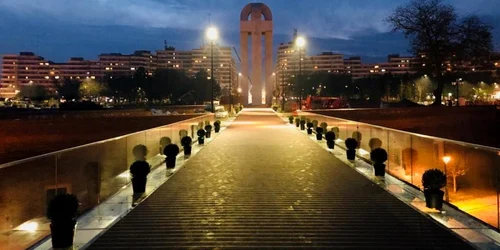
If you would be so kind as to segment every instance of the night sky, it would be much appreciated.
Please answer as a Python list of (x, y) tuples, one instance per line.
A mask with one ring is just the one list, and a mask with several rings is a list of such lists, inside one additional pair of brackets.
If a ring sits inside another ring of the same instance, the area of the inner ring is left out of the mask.
[[(235, 46), (239, 49), (239, 39), (238, 35), (240, 10), (249, 2), (237, 0), (69, 0), (0, 0), (0, 54), (17, 53), (21, 51), (32, 51), (54, 61), (65, 61), (72, 56), (80, 56), (94, 60), (100, 52), (114, 52), (129, 53), (139, 49), (153, 50), (162, 49), (164, 39), (171, 45), (179, 49), (190, 49), (199, 47), (203, 42), (203, 30), (209, 25), (209, 21), (220, 29), (223, 45)], [(313, 53), (324, 51), (332, 51), (346, 54), (363, 56), (364, 61), (384, 60), (387, 54), (394, 53), (407, 54), (407, 41), (399, 34), (389, 33), (389, 26), (383, 20), (393, 9), (408, 1), (396, 0), (271, 0), (263, 2), (270, 7), (273, 14), (275, 35), (274, 39), (275, 47), (281, 42), (286, 42), (290, 40), (294, 28), (307, 37), (309, 50)], [(477, 14), (494, 26), (495, 42), (496, 47), (500, 48), (500, 0), (449, 0), (445, 1), (454, 5), (460, 15)]]

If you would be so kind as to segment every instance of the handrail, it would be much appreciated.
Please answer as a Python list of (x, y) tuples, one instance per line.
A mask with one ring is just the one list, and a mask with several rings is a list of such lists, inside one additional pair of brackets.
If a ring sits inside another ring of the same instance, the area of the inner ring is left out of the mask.
[(210, 113), (211, 114), (200, 115), (190, 118), (186, 120), (183, 120), (168, 124), (152, 128), (138, 131), (124, 135), (107, 139), (94, 142), (64, 149), (35, 156), (0, 164), (0, 169), (1, 169), (28, 162), (38, 159), (47, 157), (59, 154), (78, 149), (82, 148), (96, 145), (104, 143), (121, 139), (126, 137), (144, 132), (155, 129), (158, 129), (167, 126), (175, 125), (178, 123), (184, 122), (209, 116), (214, 115)]
[(428, 139), (434, 139), (457, 144), (464, 146), (471, 146), (477, 149), (479, 148), (491, 151), (495, 151), (500, 153), (500, 148), (471, 143), (444, 138), (433, 136), (415, 133), (396, 129), (385, 127), (378, 125), (356, 121), (349, 120), (337, 117), (324, 115), (305, 111), (301, 112), (303, 113), (307, 113), (309, 114), (321, 116), (327, 118), (334, 118), (339, 120), (361, 124), (382, 129), (401, 133)]

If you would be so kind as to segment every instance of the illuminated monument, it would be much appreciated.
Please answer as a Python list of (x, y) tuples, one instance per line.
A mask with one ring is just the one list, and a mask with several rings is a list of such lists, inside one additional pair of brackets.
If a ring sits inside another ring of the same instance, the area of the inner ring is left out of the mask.
[[(256, 105), (269, 103), (271, 99), (273, 89), (272, 64), (272, 36), (273, 28), (271, 11), (268, 6), (262, 3), (250, 3), (243, 8), (240, 17), (240, 34), (241, 68), (242, 72), (241, 82), (242, 92), (245, 104), (251, 104)], [(249, 73), (249, 45), (248, 47), (249, 36), (251, 36), (251, 65), (252, 73), (250, 77)], [(264, 64), (262, 60), (262, 36), (264, 36), (265, 52)], [(265, 65), (264, 79), (262, 73), (262, 65)]]

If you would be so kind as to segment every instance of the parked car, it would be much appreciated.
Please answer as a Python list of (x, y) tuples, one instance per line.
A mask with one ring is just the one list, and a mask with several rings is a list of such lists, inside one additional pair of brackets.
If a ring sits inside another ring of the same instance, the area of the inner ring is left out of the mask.
[(226, 118), (228, 117), (228, 113), (225, 109), (224, 106), (216, 106), (215, 109), (215, 117), (218, 118)]

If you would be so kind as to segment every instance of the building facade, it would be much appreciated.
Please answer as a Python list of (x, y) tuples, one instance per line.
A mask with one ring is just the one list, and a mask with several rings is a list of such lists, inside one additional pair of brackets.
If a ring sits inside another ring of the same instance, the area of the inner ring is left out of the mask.
[[(209, 74), (211, 69), (210, 47), (205, 46), (198, 49), (186, 51), (177, 51), (172, 47), (167, 47), (163, 50), (158, 50), (155, 55), (149, 51), (143, 50), (136, 51), (132, 54), (108, 53), (99, 55), (97, 60), (86, 60), (80, 57), (74, 57), (64, 63), (56, 63), (48, 60), (31, 52), (22, 52), (17, 55), (4, 55), (2, 62), (2, 71), (0, 85), (0, 97), (14, 98), (23, 86), (32, 85), (44, 86), (48, 91), (54, 91), (54, 81), (65, 78), (82, 80), (90, 79), (103, 82), (113, 77), (132, 76), (138, 68), (143, 67), (150, 76), (156, 69), (167, 68), (185, 71), (191, 77), (201, 70), (206, 70)], [(231, 47), (215, 46), (214, 51), (214, 79), (224, 88), (229, 88), (230, 82), (236, 82), (236, 66), (232, 54)]]

